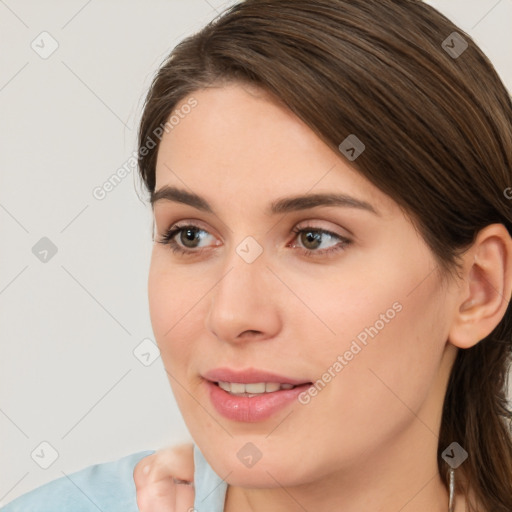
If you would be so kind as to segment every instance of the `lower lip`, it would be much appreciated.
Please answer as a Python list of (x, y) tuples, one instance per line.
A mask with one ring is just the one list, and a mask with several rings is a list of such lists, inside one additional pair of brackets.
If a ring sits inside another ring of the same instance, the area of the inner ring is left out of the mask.
[(313, 385), (310, 383), (298, 386), (292, 389), (286, 390), (281, 390), (252, 397), (234, 396), (227, 392), (211, 381), (205, 380), (207, 386), (209, 390), (211, 400), (216, 410), (225, 417), (231, 420), (241, 422), (256, 422), (265, 420), (283, 408), (295, 401), (300, 394)]

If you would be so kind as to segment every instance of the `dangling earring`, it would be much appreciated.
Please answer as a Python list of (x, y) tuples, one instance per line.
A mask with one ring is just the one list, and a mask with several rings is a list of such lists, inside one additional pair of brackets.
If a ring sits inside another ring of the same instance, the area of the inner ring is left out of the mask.
[(455, 469), (451, 467), (449, 469), (449, 511), (447, 512), (454, 512), (454, 501), (455, 473)]

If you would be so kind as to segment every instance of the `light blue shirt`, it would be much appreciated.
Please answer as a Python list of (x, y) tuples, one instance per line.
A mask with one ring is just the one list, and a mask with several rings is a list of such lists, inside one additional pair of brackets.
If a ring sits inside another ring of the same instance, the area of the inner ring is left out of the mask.
[(223, 512), (226, 494), (228, 485), (221, 477), (217, 475), (205, 459), (198, 447), (194, 443), (194, 475), (195, 495), (194, 506), (195, 512)]
[[(136, 492), (133, 476), (134, 467), (142, 458), (154, 453), (153, 449), (132, 454), (115, 461), (93, 465), (76, 472), (49, 482), (15, 499), (0, 509), (0, 512), (139, 512), (136, 500)], [(197, 512), (223, 512), (227, 485), (213, 470), (194, 443), (194, 474), (195, 496), (194, 507)]]

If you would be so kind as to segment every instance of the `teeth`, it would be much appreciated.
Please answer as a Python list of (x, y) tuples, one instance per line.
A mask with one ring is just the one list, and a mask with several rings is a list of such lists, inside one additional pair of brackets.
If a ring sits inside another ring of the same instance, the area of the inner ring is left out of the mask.
[(219, 381), (218, 384), (220, 388), (230, 393), (235, 395), (252, 396), (260, 394), (274, 392), (282, 389), (286, 390), (295, 387), (291, 384), (269, 383), (252, 383), (248, 384), (240, 383), (232, 383)]
[(231, 383), (230, 388), (231, 388), (230, 391), (231, 392), (235, 394), (239, 394), (247, 392), (244, 384), (235, 383)]
[(219, 387), (220, 387), (224, 390), (229, 392), (230, 390), (231, 392), (231, 387), (229, 383), (219, 381), (218, 383)]
[[(278, 383), (266, 383), (265, 385), (264, 383), (265, 391), (266, 392), (274, 392), (279, 390), (280, 388), (281, 390), (281, 385)], [(250, 387), (248, 387), (252, 385), (246, 385), (246, 389), (251, 392), (255, 392), (254, 391), (250, 391)]]

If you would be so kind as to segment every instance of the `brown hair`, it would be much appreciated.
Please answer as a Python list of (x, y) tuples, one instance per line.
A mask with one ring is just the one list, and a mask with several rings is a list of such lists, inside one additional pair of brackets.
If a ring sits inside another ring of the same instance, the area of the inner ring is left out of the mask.
[[(352, 166), (392, 199), (406, 212), (432, 251), (444, 276), (458, 269), (460, 254), (473, 243), (479, 230), (492, 223), (502, 223), (511, 234), (512, 209), (503, 191), (512, 185), (512, 102), (491, 63), (469, 36), (433, 8), (417, 0), (247, 0), (228, 9), (201, 30), (178, 44), (156, 74), (147, 96), (139, 130), (140, 174), (149, 193), (155, 189), (155, 165), (161, 131), (178, 102), (199, 89), (232, 81), (250, 83), (262, 87), (289, 108), (335, 151), (349, 134), (355, 134), (366, 146)], [(446, 486), (448, 466), (441, 459), (441, 452), (456, 440), (470, 455), (457, 471), (465, 476), (456, 484), (466, 496), (471, 512), (478, 506), (489, 512), (510, 512), (512, 508), (512, 456), (511, 413), (507, 403), (507, 379), (512, 351), (512, 313), (510, 305), (502, 321), (490, 335), (470, 349), (459, 349), (452, 371), (445, 399), (438, 448), (439, 471)], [(449, 51), (457, 38), (458, 54)]]

